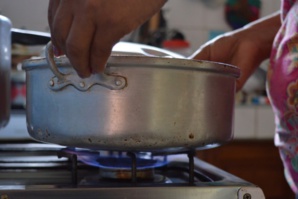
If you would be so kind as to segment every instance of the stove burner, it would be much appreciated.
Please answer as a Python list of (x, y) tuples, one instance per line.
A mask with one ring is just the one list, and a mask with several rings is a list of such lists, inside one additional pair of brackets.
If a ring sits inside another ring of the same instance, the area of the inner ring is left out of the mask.
[(58, 154), (58, 156), (63, 157), (68, 157), (72, 155), (76, 156), (78, 160), (88, 165), (105, 169), (117, 169), (126, 170), (131, 169), (132, 164), (132, 162), (135, 158), (136, 162), (136, 166), (138, 170), (149, 169), (155, 168), (163, 166), (167, 164), (166, 157), (162, 160), (156, 159), (150, 158), (152, 159), (146, 158), (138, 157), (138, 154), (132, 153), (127, 153), (127, 157), (123, 157), (122, 155), (116, 156), (117, 155), (102, 156), (101, 157), (100, 152), (94, 151), (84, 150), (69, 148), (63, 148)]
[[(130, 170), (132, 165), (132, 159), (129, 157), (99, 157), (97, 160), (98, 163), (98, 167), (106, 169), (115, 169), (126, 170)], [(136, 158), (136, 165), (138, 170), (150, 169), (153, 168), (164, 166), (166, 163), (166, 161), (161, 161), (154, 159), (150, 159)]]
[[(102, 178), (115, 179), (121, 179), (125, 180), (133, 178), (132, 177), (132, 159), (129, 157), (99, 157), (97, 161), (98, 161), (100, 169), (100, 175)], [(161, 162), (157, 160), (152, 159), (148, 159), (136, 158), (136, 167), (137, 169), (136, 174), (136, 178), (139, 179), (146, 179), (150, 180), (154, 179), (154, 168), (162, 166), (167, 162)]]
[(86, 150), (82, 150), (73, 148), (62, 148), (58, 153), (58, 157), (67, 157), (69, 158), (76, 157), (74, 158), (86, 164), (91, 166), (98, 167), (97, 157), (98, 158), (100, 154), (99, 152), (98, 152)]
[(127, 152), (127, 157), (122, 156), (122, 152), (117, 156), (113, 155), (105, 156), (101, 156), (99, 152), (95, 151), (84, 150), (72, 148), (64, 148), (58, 152), (58, 157), (68, 157), (71, 162), (73, 184), (77, 184), (76, 177), (76, 165), (78, 160), (84, 163), (84, 164), (100, 168), (100, 178), (108, 179), (127, 180), (132, 180), (132, 182), (136, 182), (137, 179), (148, 180), (152, 180), (156, 179), (154, 169), (166, 165), (167, 161), (166, 156), (162, 159), (164, 160), (149, 158), (145, 158), (140, 154), (135, 153)]

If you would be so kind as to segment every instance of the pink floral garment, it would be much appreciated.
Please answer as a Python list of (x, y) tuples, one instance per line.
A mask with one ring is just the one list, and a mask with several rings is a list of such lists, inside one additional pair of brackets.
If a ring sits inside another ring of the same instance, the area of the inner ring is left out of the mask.
[(281, 15), (282, 19), (282, 25), (275, 39), (270, 60), (270, 66), (268, 72), (268, 85), (267, 89), (275, 115), (276, 130), (275, 139), (275, 144), (279, 149), (285, 170), (285, 175), (293, 191), (297, 194), (298, 192), (298, 1), (294, 0), (282, 0), (282, 11)]

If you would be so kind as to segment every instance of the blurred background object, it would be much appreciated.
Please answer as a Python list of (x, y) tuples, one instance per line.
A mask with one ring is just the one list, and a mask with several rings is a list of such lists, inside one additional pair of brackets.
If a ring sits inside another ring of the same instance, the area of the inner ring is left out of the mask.
[(167, 35), (167, 39), (163, 41), (162, 46), (162, 48), (175, 52), (182, 55), (186, 57), (192, 54), (192, 50), (190, 46), (190, 44), (186, 39), (183, 33), (178, 30), (170, 30)]
[(261, 2), (260, 0), (227, 0), (226, 4), (225, 5), (225, 19), (232, 29), (237, 29), (242, 27), (249, 23), (259, 19), (260, 16)]

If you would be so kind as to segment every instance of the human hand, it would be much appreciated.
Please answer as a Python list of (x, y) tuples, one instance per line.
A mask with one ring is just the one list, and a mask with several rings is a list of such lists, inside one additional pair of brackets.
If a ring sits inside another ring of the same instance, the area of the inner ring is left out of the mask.
[(241, 29), (227, 33), (212, 40), (208, 42), (199, 48), (190, 58), (201, 60), (208, 60), (216, 62), (220, 62), (233, 65), (239, 67), (241, 71), (240, 77), (237, 81), (236, 86), (236, 90), (239, 91), (243, 86), (246, 81), (255, 70), (260, 64), (264, 60), (270, 56), (273, 40), (280, 26), (280, 22), (279, 13), (274, 14), (274, 15), (251, 24)]
[(241, 77), (237, 80), (236, 87), (237, 91), (239, 91), (249, 77), (259, 65), (261, 62), (263, 60), (257, 57), (261, 54), (255, 49), (259, 48), (257, 43), (251, 38), (240, 38), (243, 37), (239, 35), (239, 33), (230, 32), (230, 33), (218, 37), (208, 42), (198, 49), (198, 51), (190, 58), (201, 60), (207, 60), (229, 64), (239, 67), (241, 71)]
[(70, 62), (80, 77), (87, 77), (94, 73), (104, 72), (105, 65), (113, 47), (121, 38), (135, 29), (156, 13), (164, 4), (167, 0), (108, 0), (49, 0), (48, 20), (51, 32), (52, 42), (59, 54), (65, 54), (69, 58)]

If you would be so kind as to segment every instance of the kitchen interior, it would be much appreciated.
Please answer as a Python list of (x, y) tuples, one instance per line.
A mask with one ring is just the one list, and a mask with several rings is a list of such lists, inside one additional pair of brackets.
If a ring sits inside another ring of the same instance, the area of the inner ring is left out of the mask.
[[(266, 72), (268, 61), (264, 61), (259, 68), (248, 81), (242, 90), (235, 96), (234, 129), (234, 140), (219, 147), (205, 150), (196, 150), (195, 156), (223, 170), (260, 187), (264, 193), (265, 197), (269, 199), (295, 198), (284, 178), (283, 167), (277, 150), (273, 143), (274, 131), (274, 116), (265, 92)], [(185, 56), (189, 56), (204, 43), (217, 36), (233, 29), (232, 21), (227, 21), (227, 0), (169, 0), (161, 11), (140, 28), (122, 39), (124, 41), (146, 44), (176, 52)], [(25, 111), (26, 105), (26, 97), (25, 72), (22, 68), (22, 60), (43, 54), (46, 45), (40, 43), (27, 45), (16, 43), (11, 46), (12, 59), (11, 82), (11, 115), (9, 124), (0, 130), (0, 139), (2, 144), (12, 140), (18, 143), (33, 141), (27, 132)], [(47, 37), (49, 29), (47, 22), (47, 0), (17, 0), (13, 1), (7, 0), (0, 0), (0, 14), (10, 19), (14, 28), (42, 32)], [(281, 1), (259, 0), (259, 17), (265, 16), (279, 10)], [(0, 189), (1, 198), (7, 195), (1, 191), (1, 184)], [(242, 198), (255, 198), (244, 194)], [(181, 40), (177, 45), (174, 41)], [(4, 162), (0, 160), (0, 166)], [(225, 198), (217, 196), (213, 198)]]

